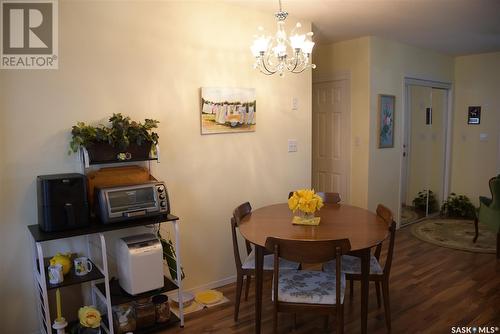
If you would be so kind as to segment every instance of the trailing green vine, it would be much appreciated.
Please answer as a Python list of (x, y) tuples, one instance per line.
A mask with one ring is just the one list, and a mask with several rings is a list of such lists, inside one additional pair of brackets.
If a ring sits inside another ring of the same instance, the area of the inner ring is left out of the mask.
[(159, 121), (152, 119), (145, 119), (143, 123), (131, 121), (130, 117), (117, 113), (109, 118), (110, 126), (99, 125), (95, 126), (88, 125), (83, 122), (78, 122), (72, 128), (69, 154), (77, 152), (80, 147), (89, 147), (98, 143), (107, 143), (116, 148), (125, 149), (129, 147), (129, 145), (134, 143), (140, 146), (149, 141), (154, 145), (158, 144), (159, 137), (157, 133), (151, 131), (158, 127)]

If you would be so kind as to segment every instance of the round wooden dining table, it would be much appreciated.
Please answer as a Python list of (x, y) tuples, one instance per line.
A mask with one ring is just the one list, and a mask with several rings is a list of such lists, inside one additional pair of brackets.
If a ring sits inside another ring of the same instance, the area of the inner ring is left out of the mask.
[(368, 284), (370, 249), (385, 240), (389, 234), (388, 227), (384, 220), (368, 210), (354, 206), (342, 204), (326, 204), (314, 215), (321, 217), (320, 224), (316, 226), (293, 225), (292, 220), (294, 215), (285, 203), (261, 207), (244, 217), (239, 225), (239, 230), (243, 237), (255, 246), (256, 253), (255, 262), (256, 277), (255, 292), (256, 297), (255, 306), (255, 333), (260, 333), (261, 329), (263, 262), (265, 243), (268, 237), (275, 237), (294, 240), (318, 240), (349, 239), (351, 246), (350, 254), (361, 258), (362, 279), (361, 284), (361, 332), (367, 334)]

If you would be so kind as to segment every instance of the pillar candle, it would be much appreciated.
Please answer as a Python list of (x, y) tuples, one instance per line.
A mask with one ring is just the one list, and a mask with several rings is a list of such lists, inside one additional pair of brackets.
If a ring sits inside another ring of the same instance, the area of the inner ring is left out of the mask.
[(61, 296), (60, 291), (58, 288), (56, 291), (56, 299), (57, 315), (57, 319), (55, 320), (60, 320), (62, 318), (61, 305)]

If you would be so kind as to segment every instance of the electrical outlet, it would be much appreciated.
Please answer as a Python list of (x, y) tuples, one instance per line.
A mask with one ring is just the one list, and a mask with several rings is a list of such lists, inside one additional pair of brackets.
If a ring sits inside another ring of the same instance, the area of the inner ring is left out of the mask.
[(289, 139), (288, 142), (288, 152), (297, 152), (298, 148), (297, 150), (297, 140), (293, 139)]

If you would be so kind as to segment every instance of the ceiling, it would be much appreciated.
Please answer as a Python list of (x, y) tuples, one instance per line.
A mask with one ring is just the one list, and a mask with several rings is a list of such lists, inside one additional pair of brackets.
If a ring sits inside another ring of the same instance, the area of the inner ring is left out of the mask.
[[(468, 54), (500, 51), (500, 0), (282, 0), (283, 8), (292, 16), (313, 22), (314, 41), (319, 44), (326, 44), (370, 35), (390, 39), (455, 56)], [(278, 9), (278, 0), (226, 0), (227, 2), (268, 12), (272, 16)]]

